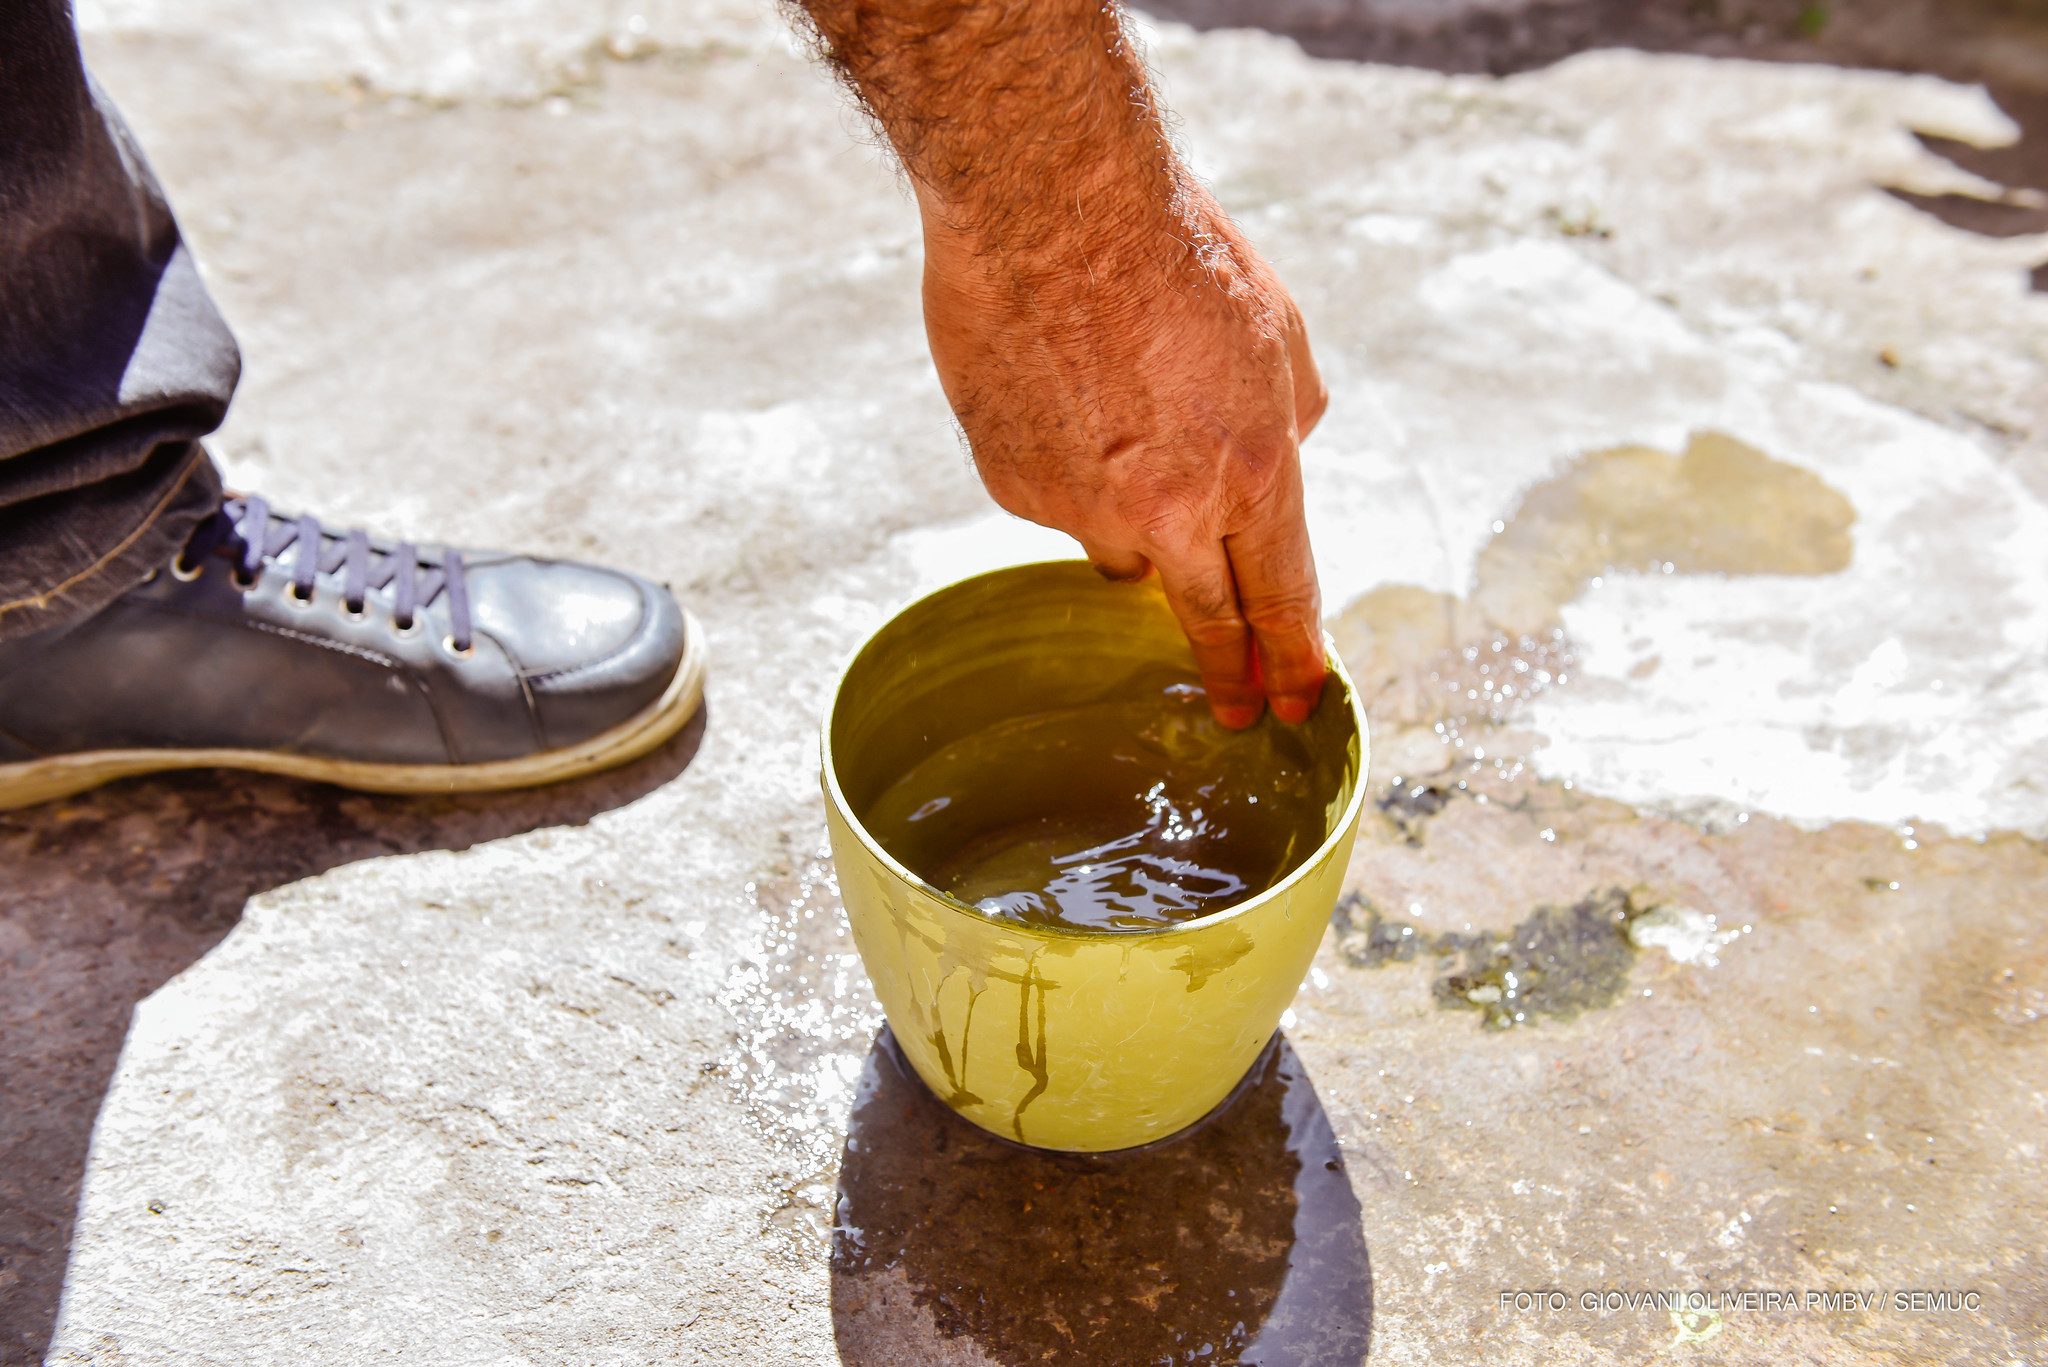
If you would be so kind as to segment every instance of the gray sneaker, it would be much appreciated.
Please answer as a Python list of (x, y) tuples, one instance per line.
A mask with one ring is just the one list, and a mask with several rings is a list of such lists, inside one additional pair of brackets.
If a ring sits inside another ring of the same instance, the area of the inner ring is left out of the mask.
[(613, 767), (648, 752), (679, 731), (700, 706), (704, 668), (702, 632), (663, 587), (618, 571), (504, 554), (429, 548), (325, 530), (314, 517), (283, 518), (255, 496), (231, 499), (193, 534), (180, 556), (85, 621), (0, 645), (0, 810), (52, 799), (124, 776), (169, 769), (219, 766), (267, 771), (385, 793), (481, 791), (541, 785)]

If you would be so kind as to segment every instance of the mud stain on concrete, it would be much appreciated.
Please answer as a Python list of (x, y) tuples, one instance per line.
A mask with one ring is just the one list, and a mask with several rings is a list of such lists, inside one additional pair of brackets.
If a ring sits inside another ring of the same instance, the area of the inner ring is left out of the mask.
[(1854, 510), (1848, 499), (1817, 476), (1722, 434), (1707, 432), (1694, 435), (1681, 457), (1638, 445), (1591, 453), (1528, 492), (1513, 517), (1479, 555), (1473, 605), (1486, 621), (1519, 636), (1553, 628), (1559, 608), (1579, 595), (1594, 577), (1614, 570), (1711, 575), (1823, 575), (1843, 571), (1851, 563)]
[(1695, 433), (1680, 456), (1636, 445), (1589, 453), (1549, 480), (1534, 486), (1477, 556), (1473, 593), (1463, 598), (1410, 585), (1383, 585), (1355, 601), (1333, 622), (1333, 636), (1376, 721), (1406, 724), (1457, 714), (1488, 713), (1494, 717), (1557, 682), (1571, 655), (1559, 623), (1560, 610), (1602, 575), (1618, 572), (1706, 575), (1827, 575), (1847, 569), (1853, 554), (1854, 509), (1847, 498), (1810, 471), (1774, 458), (1725, 434)]

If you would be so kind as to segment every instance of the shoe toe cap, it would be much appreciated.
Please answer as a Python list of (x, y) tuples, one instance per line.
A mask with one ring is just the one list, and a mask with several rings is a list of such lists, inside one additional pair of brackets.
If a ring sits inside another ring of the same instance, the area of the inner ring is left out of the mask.
[(672, 595), (661, 586), (627, 573), (578, 564), (510, 558), (478, 566), (469, 574), (472, 612), (477, 630), (500, 642), (520, 670), (549, 748), (575, 744), (630, 719), (661, 696), (676, 673), (686, 651), (686, 618)]

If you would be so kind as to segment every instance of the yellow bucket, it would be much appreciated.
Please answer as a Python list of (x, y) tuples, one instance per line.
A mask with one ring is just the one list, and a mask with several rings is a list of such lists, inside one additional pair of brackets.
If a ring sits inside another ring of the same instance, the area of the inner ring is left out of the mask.
[(1340, 892), (1364, 800), (1368, 729), (1359, 699), (1333, 651), (1323, 702), (1306, 725), (1315, 751), (1343, 759), (1343, 777), (1313, 854), (1275, 887), (1223, 911), (1159, 930), (1103, 931), (1037, 927), (994, 918), (939, 891), (891, 857), (858, 819), (880, 792), (934, 751), (1001, 720), (1092, 701), (1143, 666), (1165, 663), (1193, 670), (1192, 655), (1155, 581), (1112, 585), (1079, 560), (997, 570), (942, 589), (905, 609), (866, 641), (840, 679), (823, 727), (823, 777), (832, 850), (855, 943), (904, 1055), (937, 1096), (990, 1133), (1041, 1148), (1096, 1152), (1140, 1146), (1172, 1135), (1202, 1118), (1230, 1093), (1270, 1039), (1310, 964)]

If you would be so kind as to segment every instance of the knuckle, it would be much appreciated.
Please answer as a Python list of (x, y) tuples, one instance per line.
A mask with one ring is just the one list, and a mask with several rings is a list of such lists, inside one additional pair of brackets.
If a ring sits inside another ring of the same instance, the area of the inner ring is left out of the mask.
[(1146, 488), (1131, 491), (1125, 496), (1123, 514), (1130, 527), (1149, 544), (1167, 546), (1184, 543), (1200, 520), (1199, 504), (1175, 484), (1158, 480)]
[(1240, 634), (1246, 627), (1235, 595), (1227, 581), (1204, 577), (1184, 581), (1177, 595), (1191, 631), (1196, 628)]
[(1234, 614), (1224, 616), (1199, 617), (1185, 625), (1185, 633), (1196, 648), (1221, 649), (1242, 645), (1246, 634), (1246, 624)]
[(1268, 511), (1289, 486), (1293, 452), (1292, 444), (1277, 437), (1270, 437), (1254, 442), (1233, 444), (1219, 492), (1228, 521), (1233, 527)]
[(1304, 435), (1318, 423), (1328, 410), (1330, 396), (1327, 387), (1318, 382), (1306, 396), (1306, 401), (1297, 417), (1297, 429)]
[(1244, 617), (1251, 627), (1263, 634), (1304, 630), (1316, 619), (1315, 603), (1312, 595), (1298, 591), (1276, 594), (1270, 594), (1244, 603)]

